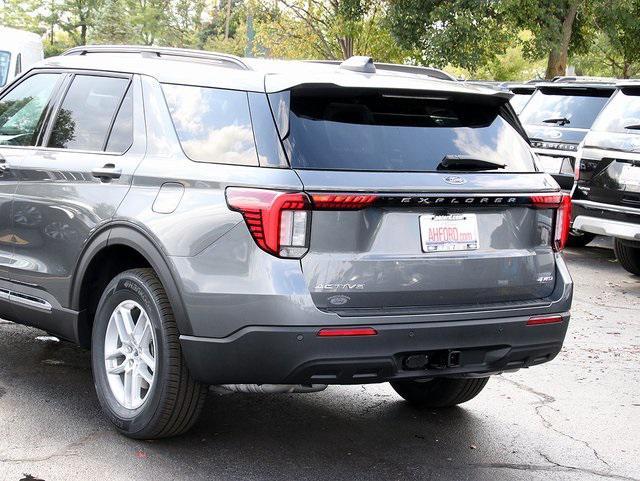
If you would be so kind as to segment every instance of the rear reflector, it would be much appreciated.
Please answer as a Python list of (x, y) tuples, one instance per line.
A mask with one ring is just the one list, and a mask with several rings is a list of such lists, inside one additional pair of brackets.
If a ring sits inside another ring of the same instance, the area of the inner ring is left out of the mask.
[(553, 315), (551, 316), (542, 316), (532, 317), (527, 321), (527, 325), (531, 326), (536, 325), (550, 324), (562, 322), (562, 316), (558, 315)]
[(338, 337), (361, 336), (370, 336), (377, 335), (377, 331), (372, 328), (323, 328), (318, 332), (317, 336), (322, 337)]

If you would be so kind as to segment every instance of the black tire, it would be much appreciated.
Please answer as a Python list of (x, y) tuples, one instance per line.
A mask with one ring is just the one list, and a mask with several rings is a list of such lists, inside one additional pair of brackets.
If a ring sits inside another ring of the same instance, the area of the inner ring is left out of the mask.
[[(178, 330), (171, 307), (162, 285), (152, 268), (126, 270), (111, 281), (101, 296), (94, 321), (92, 337), (92, 368), (97, 396), (105, 414), (121, 433), (136, 439), (155, 439), (179, 435), (191, 428), (201, 412), (208, 388), (194, 380), (188, 370), (181, 352)], [(155, 334), (157, 346), (155, 354), (156, 366), (153, 382), (142, 405), (136, 409), (127, 409), (117, 401), (108, 383), (104, 357), (106, 331), (111, 314), (120, 303), (132, 299), (145, 309)]]
[(640, 246), (636, 246), (615, 237), (614, 242), (614, 248), (615, 254), (621, 266), (629, 272), (640, 277)]
[(394, 390), (403, 398), (411, 404), (420, 408), (445, 408), (454, 406), (468, 401), (477, 396), (487, 383), (489, 378), (485, 377), (483, 378), (436, 378), (426, 381), (399, 381), (390, 383)]
[(596, 235), (591, 233), (581, 231), (572, 229), (569, 234), (567, 241), (567, 247), (584, 247), (588, 244), (595, 239)]

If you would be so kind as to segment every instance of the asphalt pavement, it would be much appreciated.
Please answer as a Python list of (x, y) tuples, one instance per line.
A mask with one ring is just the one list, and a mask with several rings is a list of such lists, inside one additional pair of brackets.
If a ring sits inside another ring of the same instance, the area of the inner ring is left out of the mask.
[(573, 315), (563, 352), (551, 363), (492, 378), (481, 395), (460, 407), (444, 411), (416, 411), (407, 406), (387, 384), (330, 388), (317, 394), (255, 395), (211, 392), (199, 423), (188, 435), (172, 439), (152, 442), (132, 441), (118, 434), (102, 416), (93, 388), (88, 353), (76, 346), (48, 339), (43, 332), (0, 320), (0, 481), (169, 480), (441, 480), (640, 480), (640, 279), (627, 273), (618, 265), (608, 242), (600, 240), (585, 249), (568, 249), (565, 254), (575, 283)]

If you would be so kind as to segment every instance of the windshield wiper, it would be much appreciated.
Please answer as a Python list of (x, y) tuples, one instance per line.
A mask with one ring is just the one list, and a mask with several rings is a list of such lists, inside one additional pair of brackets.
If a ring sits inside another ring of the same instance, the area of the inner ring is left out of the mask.
[(624, 127), (625, 129), (640, 130), (640, 124), (631, 124), (633, 125), (628, 125)]
[(565, 117), (554, 117), (556, 118), (551, 118), (543, 120), (542, 122), (545, 123), (549, 123), (558, 124), (561, 126), (563, 126), (570, 123), (569, 119)]
[(460, 171), (477, 171), (499, 169), (504, 169), (507, 165), (489, 160), (480, 159), (472, 156), (456, 155), (445, 155), (437, 167), (437, 171), (455, 170)]

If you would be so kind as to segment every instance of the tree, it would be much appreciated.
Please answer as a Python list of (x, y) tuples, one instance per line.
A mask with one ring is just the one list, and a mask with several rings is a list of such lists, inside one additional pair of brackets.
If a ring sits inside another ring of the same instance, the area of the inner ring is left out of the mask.
[(95, 24), (95, 17), (104, 0), (63, 0), (58, 7), (61, 13), (59, 19), (59, 27), (68, 34), (76, 45), (85, 45), (87, 42), (88, 32)]
[(547, 57), (547, 64), (545, 78), (550, 79), (559, 75), (565, 75), (570, 52), (578, 52), (588, 47), (588, 31), (590, 19), (589, 4), (586, 0), (503, 0), (507, 16), (515, 28), (529, 30), (533, 35), (530, 40), (522, 42), (524, 49), (525, 57), (531, 60)]
[(444, 0), (397, 0), (390, 3), (387, 21), (393, 35), (403, 47), (413, 51), (414, 59), (418, 64), (436, 66), (441, 68), (449, 64), (466, 69), (472, 72), (504, 52), (513, 35), (506, 25), (505, 11), (502, 1)]
[(35, 33), (42, 34), (47, 30), (44, 24), (42, 15), (38, 13), (39, 9), (43, 6), (43, 2), (36, 0), (5, 0), (0, 2), (0, 25), (33, 32)]
[(105, 0), (99, 11), (96, 13), (95, 26), (91, 32), (90, 37), (92, 43), (111, 44), (127, 44), (135, 42), (136, 32), (131, 23), (124, 0)]
[(279, 0), (276, 5), (263, 3), (256, 6), (255, 19), (258, 44), (272, 56), (290, 58), (346, 59), (354, 55), (373, 55), (379, 61), (396, 61), (406, 56), (406, 52), (390, 35), (386, 27), (381, 20), (386, 16), (388, 7), (383, 0)]
[(593, 18), (596, 29), (600, 33), (592, 49), (597, 57), (601, 58), (603, 63), (610, 68), (614, 76), (628, 78), (633, 74), (637, 73), (640, 67), (640, 0), (600, 0), (595, 5)]

